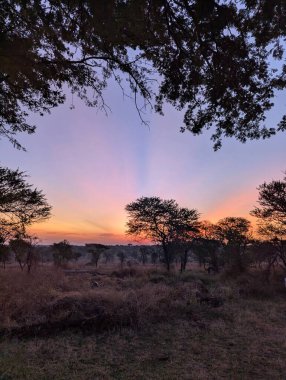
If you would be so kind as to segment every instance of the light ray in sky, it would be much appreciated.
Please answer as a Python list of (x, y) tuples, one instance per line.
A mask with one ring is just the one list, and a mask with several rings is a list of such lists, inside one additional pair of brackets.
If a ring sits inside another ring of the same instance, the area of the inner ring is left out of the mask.
[[(182, 121), (182, 114), (166, 106), (165, 117), (149, 112), (150, 127), (142, 126), (133, 104), (127, 99), (123, 99), (119, 90), (112, 85), (106, 95), (112, 111), (108, 117), (94, 109), (85, 107), (80, 101), (75, 101), (75, 108), (72, 112), (67, 104), (59, 107), (44, 117), (33, 117), (33, 122), (39, 126), (35, 135), (19, 137), (29, 152), (16, 151), (6, 140), (0, 140), (1, 165), (14, 169), (18, 167), (30, 174), (29, 182), (42, 189), (53, 208), (52, 217), (49, 221), (33, 226), (31, 230), (41, 238), (43, 243), (47, 243), (67, 239), (73, 243), (82, 244), (89, 242), (109, 243), (113, 244), (131, 241), (124, 235), (126, 220), (125, 205), (141, 196), (159, 196), (166, 199), (173, 198), (182, 206), (197, 208), (202, 215), (202, 219), (209, 219), (214, 222), (225, 216), (242, 216), (249, 217), (248, 212), (254, 207), (258, 194), (256, 188), (265, 181), (282, 178), (285, 170), (285, 141), (286, 135), (281, 133), (266, 141), (254, 141), (242, 144), (234, 140), (224, 140), (222, 150), (213, 152), (209, 133), (196, 137), (187, 132), (182, 135), (179, 131)], [(284, 102), (282, 96), (277, 99), (278, 109), (271, 114), (271, 122), (279, 119)]]

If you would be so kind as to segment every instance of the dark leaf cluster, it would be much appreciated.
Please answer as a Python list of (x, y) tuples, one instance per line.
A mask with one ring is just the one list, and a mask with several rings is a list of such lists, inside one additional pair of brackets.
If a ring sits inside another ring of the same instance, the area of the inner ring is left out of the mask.
[[(15, 144), (19, 146), (15, 136), (18, 132), (34, 133), (35, 126), (27, 122), (28, 112), (42, 114), (64, 102), (67, 88), (84, 100), (87, 105), (105, 108), (104, 91), (111, 76), (125, 90), (124, 82), (127, 81), (140, 116), (142, 109), (138, 102), (140, 97), (149, 104), (155, 94), (155, 109), (162, 114), (165, 101), (184, 112), (184, 124), (181, 131), (188, 130), (195, 135), (202, 133), (205, 129), (211, 129), (215, 149), (219, 149), (223, 137), (234, 137), (243, 142), (249, 139), (268, 138), (277, 131), (286, 129), (286, 115), (277, 126), (265, 127), (266, 113), (272, 108), (276, 91), (284, 90), (286, 85), (285, 47), (286, 21), (286, 3), (280, 0), (112, 0), (80, 0), (68, 1), (9, 0), (0, 2), (0, 135), (6, 136)], [(151, 85), (154, 81), (158, 81), (158, 88)]]
[(4, 167), (0, 167), (0, 233), (1, 239), (5, 241), (15, 234), (24, 234), (26, 227), (36, 222), (44, 220), (50, 217), (51, 208), (42, 192), (26, 182), (26, 177), (25, 173), (18, 170), (12, 170)]

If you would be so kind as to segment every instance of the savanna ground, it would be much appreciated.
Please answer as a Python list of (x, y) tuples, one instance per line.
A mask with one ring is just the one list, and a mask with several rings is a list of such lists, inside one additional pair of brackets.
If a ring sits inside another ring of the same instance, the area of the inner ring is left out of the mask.
[[(31, 274), (23, 273), (16, 267), (0, 271), (0, 380), (27, 379), (31, 380), (52, 379), (171, 379), (286, 379), (286, 290), (283, 285), (282, 274), (277, 274), (267, 284), (260, 272), (253, 271), (235, 278), (224, 275), (211, 276), (196, 268), (181, 274), (175, 272), (168, 274), (161, 268), (146, 267), (124, 268), (102, 266), (98, 269), (87, 267), (97, 273), (66, 274), (52, 266), (43, 266), (35, 269)], [(224, 305), (213, 308), (210, 304), (197, 302), (196, 295), (198, 291), (208, 297), (216, 297), (224, 300)], [(95, 279), (100, 287), (94, 287)]]

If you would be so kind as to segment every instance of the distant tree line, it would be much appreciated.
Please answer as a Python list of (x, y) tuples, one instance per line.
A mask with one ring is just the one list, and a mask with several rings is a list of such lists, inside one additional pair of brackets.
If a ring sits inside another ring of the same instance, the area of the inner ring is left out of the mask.
[[(250, 266), (256, 266), (263, 269), (268, 277), (275, 266), (286, 268), (286, 176), (281, 180), (275, 180), (259, 186), (258, 206), (249, 213), (257, 218), (257, 231), (255, 235), (250, 221), (241, 217), (226, 217), (215, 223), (199, 220), (200, 215), (197, 210), (180, 207), (175, 200), (164, 200), (158, 197), (142, 197), (128, 204), (126, 208), (128, 215), (127, 234), (135, 237), (143, 242), (147, 240), (154, 245), (145, 245), (129, 247), (129, 253), (119, 247), (115, 254), (109, 246), (98, 244), (86, 244), (86, 250), (91, 256), (91, 264), (97, 267), (100, 261), (110, 263), (116, 257), (122, 268), (125, 264), (131, 266), (136, 263), (147, 264), (164, 264), (169, 272), (173, 264), (179, 265), (181, 273), (185, 270), (189, 259), (195, 260), (209, 272), (217, 273), (223, 269), (227, 269), (238, 273), (244, 272)], [(26, 268), (28, 273), (39, 259), (39, 240), (27, 233), (27, 227), (37, 221), (44, 220), (50, 216), (51, 209), (41, 191), (33, 188), (27, 183), (25, 174), (19, 170), (13, 171), (9, 169), (0, 167), (0, 261), (5, 269), (12, 252), (22, 271)], [(51, 246), (54, 264), (58, 266), (64, 266), (70, 262), (78, 260), (81, 254), (73, 248), (66, 239)]]
[(163, 253), (163, 261), (169, 271), (171, 264), (180, 261), (180, 271), (184, 271), (190, 254), (210, 272), (217, 272), (226, 267), (231, 270), (240, 273), (244, 271), (251, 265), (256, 265), (264, 268), (268, 276), (276, 264), (286, 269), (286, 175), (283, 180), (263, 184), (259, 186), (258, 206), (250, 214), (258, 218), (258, 230), (255, 236), (250, 221), (241, 217), (227, 217), (220, 220), (215, 224), (205, 221), (199, 221), (199, 214), (197, 210), (182, 208), (173, 200), (163, 200), (158, 197), (143, 197), (125, 206), (128, 214), (127, 234), (152, 241), (160, 245)]

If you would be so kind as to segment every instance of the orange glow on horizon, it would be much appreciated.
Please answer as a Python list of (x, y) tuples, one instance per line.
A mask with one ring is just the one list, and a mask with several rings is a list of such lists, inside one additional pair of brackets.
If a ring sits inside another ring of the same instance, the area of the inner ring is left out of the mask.
[(223, 218), (231, 216), (238, 217), (243, 217), (249, 220), (254, 224), (256, 219), (248, 213), (253, 209), (255, 202), (252, 200), (257, 198), (257, 191), (254, 189), (252, 192), (246, 191), (235, 194), (233, 194), (227, 198), (223, 200), (204, 215), (204, 219), (206, 219), (213, 223), (215, 223), (219, 220)]
[(132, 243), (131, 239), (124, 234), (124, 229), (117, 228), (109, 229), (100, 228), (87, 222), (82, 222), (72, 221), (68, 222), (55, 220), (51, 219), (51, 220), (34, 225), (29, 230), (30, 233), (39, 237), (43, 244), (51, 244), (58, 241), (66, 239), (67, 240), (74, 244), (82, 244), (94, 242), (109, 244), (125, 244)]
[[(42, 240), (42, 244), (50, 244), (65, 239), (69, 240), (73, 244), (77, 244), (81, 245), (87, 243), (96, 242), (104, 244), (147, 244), (151, 242), (144, 240), (139, 240), (125, 234), (126, 226), (126, 215), (124, 211), (119, 214), (114, 212), (114, 217), (102, 218), (102, 224), (94, 223), (88, 220), (79, 222), (75, 220), (61, 220), (53, 218), (43, 223), (39, 223), (30, 228), (30, 233), (34, 234)], [(230, 216), (240, 217), (244, 217), (250, 220), (255, 230), (255, 218), (249, 215), (249, 211), (253, 208), (254, 200), (257, 195), (255, 190), (251, 192), (247, 191), (237, 194), (233, 194), (229, 197), (223, 200), (217, 204), (207, 212), (203, 213), (200, 220), (208, 220), (214, 224), (220, 219)], [(115, 206), (114, 210), (119, 210)], [(116, 202), (112, 202), (114, 206)]]

